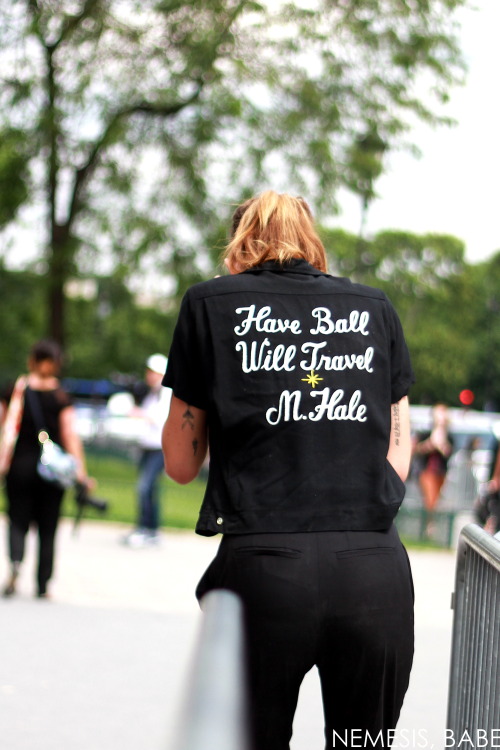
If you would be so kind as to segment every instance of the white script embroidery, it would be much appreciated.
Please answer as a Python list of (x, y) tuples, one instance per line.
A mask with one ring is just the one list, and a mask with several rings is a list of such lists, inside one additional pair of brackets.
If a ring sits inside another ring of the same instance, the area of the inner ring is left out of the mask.
[(271, 311), (271, 306), (264, 306), (256, 313), (256, 305), (249, 305), (251, 306), (237, 308), (235, 313), (241, 314), (248, 312), (247, 316), (243, 321), (241, 325), (234, 328), (235, 333), (240, 336), (245, 335), (251, 328), (254, 323), (257, 331), (269, 333), (282, 333), (288, 330), (294, 334), (301, 334), (300, 321), (296, 319), (292, 320), (277, 318), (269, 318)]
[(360, 390), (355, 390), (347, 403), (344, 401), (345, 393), (343, 389), (337, 389), (332, 392), (328, 387), (320, 391), (311, 391), (309, 395), (313, 397), (321, 396), (321, 403), (315, 406), (313, 411), (310, 411), (306, 414), (302, 414), (300, 409), (302, 393), (298, 390), (292, 392), (285, 390), (280, 395), (278, 406), (270, 407), (266, 412), (266, 420), (273, 426), (282, 422), (306, 420), (313, 421), (318, 421), (324, 417), (331, 421), (341, 421), (366, 422), (367, 405), (361, 403), (362, 394)]
[[(266, 337), (261, 343), (254, 341), (238, 341), (235, 347), (236, 351), (242, 352), (242, 370), (246, 373), (261, 371), (293, 371), (297, 368), (293, 361), (297, 352), (297, 346), (280, 344), (272, 348), (270, 340)], [(326, 346), (326, 342), (320, 342), (316, 343), (306, 342), (301, 347), (300, 351), (304, 354), (310, 353), (310, 359), (301, 360), (299, 364), (301, 369), (307, 372), (323, 370), (328, 371), (359, 370), (371, 373), (374, 369), (371, 365), (374, 354), (374, 347), (368, 347), (364, 353), (350, 353), (330, 356), (319, 352)]]
[(332, 313), (328, 308), (322, 307), (312, 309), (312, 316), (316, 318), (318, 322), (316, 328), (310, 330), (311, 335), (320, 334), (328, 335), (334, 333), (360, 333), (365, 336), (369, 334), (366, 328), (368, 324), (370, 315), (368, 311), (360, 312), (356, 310), (351, 311), (348, 320), (341, 318), (332, 321)]
[(246, 373), (262, 370), (273, 371), (279, 371), (284, 370), (289, 371), (293, 371), (296, 366), (291, 363), (296, 353), (296, 346), (292, 345), (286, 347), (282, 344), (277, 345), (274, 349), (270, 349), (270, 342), (267, 337), (260, 345), (255, 341), (250, 342), (240, 341), (237, 342), (235, 349), (242, 352), (242, 370)]
[(368, 347), (363, 354), (347, 354), (330, 356), (322, 354), (318, 351), (326, 346), (326, 342), (321, 342), (315, 343), (307, 342), (302, 345), (301, 350), (304, 354), (311, 352), (311, 359), (300, 361), (300, 367), (306, 371), (323, 369), (326, 370), (341, 371), (347, 369), (353, 369), (364, 370), (371, 373), (373, 369), (371, 365), (374, 353), (373, 347)]
[[(265, 413), (266, 421), (273, 426), (282, 422), (303, 421), (317, 422), (323, 419), (331, 421), (346, 421), (362, 423), (367, 420), (367, 406), (362, 402), (362, 390), (354, 390), (349, 397), (343, 388), (314, 390), (319, 383), (327, 380), (326, 373), (357, 370), (373, 374), (374, 346), (369, 346), (360, 352), (335, 353), (335, 344), (332, 334), (356, 334), (362, 336), (369, 336), (370, 313), (366, 310), (351, 310), (346, 318), (334, 318), (333, 311), (326, 307), (315, 307), (309, 313), (316, 322), (315, 328), (310, 328), (310, 335), (328, 337), (321, 341), (309, 341), (293, 344), (288, 337), (286, 343), (276, 343), (284, 333), (295, 335), (302, 334), (302, 322), (298, 319), (272, 317), (272, 305), (265, 305), (259, 308), (254, 303), (248, 306), (236, 308), (236, 314), (242, 316), (241, 323), (234, 326), (234, 333), (241, 338), (249, 333), (263, 333), (268, 335), (262, 340), (247, 340), (239, 339), (235, 345), (235, 351), (241, 354), (241, 371), (246, 374), (260, 371), (293, 372), (298, 367), (309, 374), (306, 378), (295, 377), (311, 386), (312, 390), (306, 394), (301, 390), (283, 390), (276, 405), (269, 407)], [(314, 399), (314, 408), (306, 409), (304, 402), (307, 397)], [(350, 382), (343, 377), (338, 384)], [(299, 353), (306, 358), (298, 360)], [(325, 376), (319, 376), (317, 372), (323, 372)]]

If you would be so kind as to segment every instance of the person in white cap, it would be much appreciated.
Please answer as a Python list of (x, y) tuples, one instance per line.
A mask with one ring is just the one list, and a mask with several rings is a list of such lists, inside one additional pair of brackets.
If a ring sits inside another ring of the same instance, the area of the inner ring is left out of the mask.
[(171, 389), (163, 387), (161, 382), (167, 368), (167, 358), (161, 354), (153, 354), (148, 358), (146, 365), (145, 380), (148, 390), (140, 406), (134, 409), (134, 415), (142, 417), (146, 423), (140, 442), (141, 453), (139, 462), (138, 495), (138, 516), (137, 527), (122, 540), (125, 544), (132, 547), (143, 547), (159, 543), (160, 498), (159, 479), (164, 467), (163, 456), (161, 448), (161, 434), (163, 425), (169, 413)]

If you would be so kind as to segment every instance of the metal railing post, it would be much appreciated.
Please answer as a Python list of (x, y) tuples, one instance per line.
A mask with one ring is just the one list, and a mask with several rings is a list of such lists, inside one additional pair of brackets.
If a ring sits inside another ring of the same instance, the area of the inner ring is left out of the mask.
[(237, 594), (224, 590), (213, 590), (203, 597), (201, 605), (204, 615), (197, 645), (194, 656), (179, 728), (172, 750), (249, 750), (249, 744), (242, 607)]

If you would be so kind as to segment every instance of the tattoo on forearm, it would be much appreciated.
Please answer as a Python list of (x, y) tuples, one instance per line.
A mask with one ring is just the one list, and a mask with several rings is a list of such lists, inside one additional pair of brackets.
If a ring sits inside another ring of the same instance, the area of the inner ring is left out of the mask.
[(187, 426), (188, 426), (192, 429), (190, 430), (194, 430), (194, 416), (190, 408), (190, 406), (189, 405), (183, 415), (183, 421), (181, 429), (182, 428), (183, 429)]
[(193, 451), (193, 455), (196, 456), (198, 448), (199, 442), (196, 438), (192, 441)]
[(401, 431), (400, 417), (400, 413), (399, 404), (393, 404), (393, 426), (395, 445), (398, 446), (400, 445)]

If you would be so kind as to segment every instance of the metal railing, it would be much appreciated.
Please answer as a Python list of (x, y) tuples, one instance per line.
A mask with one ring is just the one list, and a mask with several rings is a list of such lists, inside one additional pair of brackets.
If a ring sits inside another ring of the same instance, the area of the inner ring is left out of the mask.
[(500, 744), (500, 667), (499, 654), (500, 632), (500, 542), (473, 523), (462, 529), (457, 555), (456, 581), (453, 602), (454, 613), (447, 724), (449, 734), (457, 744), (462, 737), (487, 741), (488, 745), (478, 745), (489, 748), (491, 738), (495, 736)]
[(213, 590), (202, 598), (203, 621), (195, 653), (178, 731), (171, 750), (249, 750), (249, 744), (243, 627), (241, 602), (235, 593), (224, 590)]

